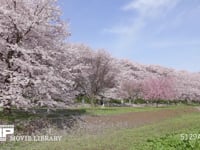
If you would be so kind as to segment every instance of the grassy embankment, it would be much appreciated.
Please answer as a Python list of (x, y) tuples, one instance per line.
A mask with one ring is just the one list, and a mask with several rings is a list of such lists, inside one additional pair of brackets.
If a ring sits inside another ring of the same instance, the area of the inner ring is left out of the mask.
[[(13, 150), (75, 150), (110, 150), (138, 150), (143, 149), (162, 150), (195, 150), (200, 149), (200, 144), (199, 140), (189, 140), (181, 141), (181, 133), (189, 133), (196, 134), (200, 133), (199, 124), (200, 126), (200, 116), (199, 112), (194, 113), (184, 114), (180, 117), (176, 117), (168, 119), (162, 122), (157, 123), (130, 129), (111, 130), (103, 134), (93, 135), (70, 136), (66, 135), (61, 142), (34, 142), (30, 143), (28, 142), (13, 143), (9, 143), (1, 145), (0, 149), (5, 150), (13, 147)], [(175, 106), (167, 108), (154, 108), (150, 107), (144, 108), (106, 108), (102, 109), (98, 108), (89, 108), (79, 111), (85, 114), (96, 115), (111, 115), (125, 113), (129, 112), (146, 111), (158, 111), (161, 109), (169, 109), (169, 111), (172, 109), (183, 109), (190, 106), (180, 106), (176, 107)]]

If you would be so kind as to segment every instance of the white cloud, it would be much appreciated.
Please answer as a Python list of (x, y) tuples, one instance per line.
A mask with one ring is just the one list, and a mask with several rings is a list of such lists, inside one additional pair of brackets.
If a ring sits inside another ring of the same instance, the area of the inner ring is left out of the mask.
[(104, 32), (109, 33), (117, 34), (121, 35), (125, 35), (123, 34), (129, 35), (138, 31), (145, 25), (142, 19), (139, 18), (137, 19), (133, 21), (133, 20), (126, 24), (117, 25), (110, 28), (108, 28), (104, 29)]
[(152, 19), (156, 17), (158, 17), (165, 14), (165, 13), (171, 9), (177, 4), (179, 0), (134, 0), (129, 3), (123, 6), (122, 9), (123, 10), (125, 11), (134, 10), (138, 11), (138, 16), (131, 18), (127, 21), (126, 19), (125, 23), (118, 24), (113, 26), (113, 27), (102, 30), (105, 32), (119, 34), (128, 34), (137, 32), (142, 29), (145, 25), (148, 19)]
[(134, 44), (141, 35), (143, 30), (146, 26), (148, 26), (149, 21), (153, 20), (165, 15), (166, 13), (176, 6), (179, 1), (180, 0), (134, 0), (129, 3), (125, 5), (121, 8), (123, 11), (134, 11), (139, 12), (128, 19), (130, 20), (124, 20), (124, 22), (118, 23), (114, 25), (110, 28), (107, 28), (102, 31), (105, 33), (113, 34), (117, 35), (117, 37), (118, 41), (115, 43), (119, 43), (124, 46), (129, 47)]
[(135, 0), (126, 5), (121, 8), (126, 11), (129, 10), (137, 10), (141, 13), (148, 13), (148, 11), (152, 11), (156, 9), (164, 8), (170, 4), (171, 4), (175, 2), (177, 1), (175, 0)]
[(122, 10), (127, 11), (134, 10), (138, 12), (140, 16), (145, 17), (152, 17), (160, 15), (166, 12), (174, 7), (180, 0), (134, 0), (127, 4), (122, 7)]
[(182, 38), (184, 39), (173, 39), (164, 41), (164, 40), (155, 41), (148, 45), (154, 48), (160, 48), (158, 49), (163, 48), (178, 47), (182, 47), (180, 46), (187, 47), (199, 47), (200, 45), (199, 41), (200, 41), (199, 39), (189, 39), (191, 40), (186, 39)]

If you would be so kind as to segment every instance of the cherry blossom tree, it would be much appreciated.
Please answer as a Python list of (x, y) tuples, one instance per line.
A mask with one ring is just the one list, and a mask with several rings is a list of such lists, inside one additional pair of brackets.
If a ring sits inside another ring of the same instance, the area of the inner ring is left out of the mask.
[(158, 104), (158, 101), (161, 100), (171, 100), (175, 99), (175, 95), (174, 86), (175, 85), (173, 79), (170, 77), (160, 77), (158, 78), (149, 78), (144, 81), (143, 86), (143, 95), (144, 99), (154, 101)]
[(198, 73), (192, 73), (185, 71), (177, 71), (175, 75), (174, 73), (174, 77), (176, 78), (177, 86), (177, 99), (184, 101), (189, 102), (193, 101), (198, 102), (200, 101), (200, 74)]
[(103, 96), (106, 91), (107, 90), (114, 87), (115, 85), (115, 76), (116, 74), (115, 69), (113, 66), (112, 57), (106, 52), (102, 50), (98, 50), (100, 51), (94, 52), (89, 51), (86, 55), (82, 55), (80, 59), (79, 58), (79, 62), (80, 60), (82, 65), (79, 64), (79, 65), (75, 67), (77, 71), (77, 75), (75, 80), (76, 84), (76, 89), (82, 94), (90, 98), (92, 103), (95, 98)]
[(126, 81), (122, 81), (119, 89), (119, 96), (124, 99), (128, 99), (129, 101), (130, 104), (132, 100), (137, 100), (135, 99), (141, 98), (142, 86), (142, 82), (141, 82), (137, 80), (124, 80)]
[(0, 83), (1, 91), (0, 100), (4, 105), (4, 110), (10, 111), (12, 105), (22, 108), (26, 108), (31, 107), (42, 100), (51, 101), (51, 92), (55, 93), (59, 91), (56, 87), (60, 87), (63, 91), (66, 87), (66, 83), (56, 72), (54, 63), (55, 61), (55, 54), (62, 53), (60, 48), (64, 40), (69, 34), (64, 23), (60, 19), (60, 11), (56, 4), (56, 0), (1, 0), (0, 3), (0, 70)]

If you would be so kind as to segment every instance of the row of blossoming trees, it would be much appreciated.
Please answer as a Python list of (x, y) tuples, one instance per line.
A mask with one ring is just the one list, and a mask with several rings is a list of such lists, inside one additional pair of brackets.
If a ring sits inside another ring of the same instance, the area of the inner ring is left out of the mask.
[(194, 100), (199, 101), (200, 95), (200, 73), (178, 72), (172, 69), (165, 68), (158, 66), (148, 66), (134, 63), (127, 60), (119, 60), (114, 58), (104, 50), (100, 50), (94, 51), (89, 47), (82, 44), (74, 44), (65, 42), (65, 40), (70, 34), (68, 30), (68, 24), (64, 23), (60, 18), (61, 12), (57, 4), (57, 0), (1, 0), (0, 3), (0, 102), (6, 112), (10, 112), (11, 107), (21, 108), (26, 109), (38, 106), (57, 107), (69, 106), (74, 103), (74, 99), (79, 95), (84, 95), (93, 100), (102, 96), (108, 99), (133, 99), (141, 97), (147, 100), (152, 100), (156, 101), (160, 99), (171, 100), (179, 99), (182, 100)]
[(119, 91), (119, 96), (124, 99), (128, 99), (130, 104), (132, 100), (142, 99), (146, 100), (147, 104), (149, 101), (152, 102), (159, 103), (159, 101), (164, 100), (168, 101), (173, 100), (175, 101), (177, 99), (176, 95), (175, 86), (173, 78), (169, 77), (154, 77), (152, 78), (147, 78), (142, 81), (139, 81), (134, 79), (130, 80), (126, 80), (122, 82), (121, 83)]

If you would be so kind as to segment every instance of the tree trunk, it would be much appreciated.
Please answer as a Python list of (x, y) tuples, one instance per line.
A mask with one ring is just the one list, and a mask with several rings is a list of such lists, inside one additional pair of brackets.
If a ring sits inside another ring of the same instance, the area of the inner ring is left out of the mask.
[(158, 109), (158, 101), (156, 101), (156, 106)]
[(3, 114), (11, 114), (12, 112), (11, 107), (4, 107), (3, 110)]
[(129, 104), (131, 104), (131, 99), (129, 99)]
[(101, 107), (104, 108), (105, 108), (105, 105), (103, 100), (103, 103)]
[(85, 104), (85, 100), (86, 99), (82, 98), (82, 104)]
[(121, 104), (124, 104), (124, 100), (121, 100)]
[(91, 96), (90, 100), (91, 98), (91, 106), (94, 107), (95, 106), (94, 103), (94, 98), (95, 100), (94, 96)]

